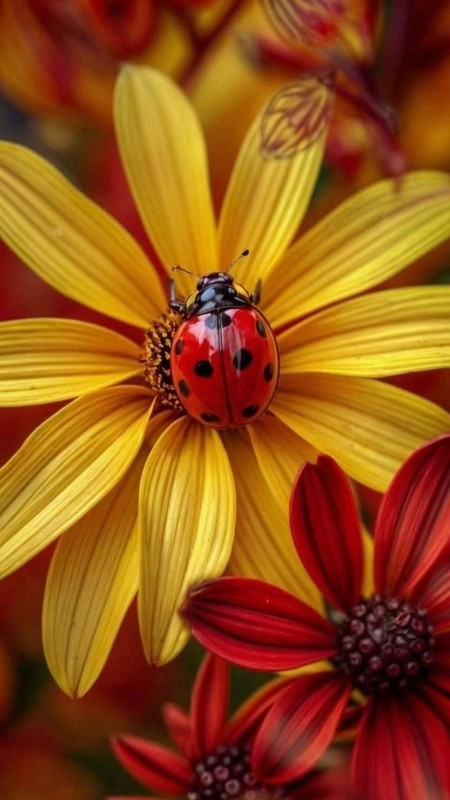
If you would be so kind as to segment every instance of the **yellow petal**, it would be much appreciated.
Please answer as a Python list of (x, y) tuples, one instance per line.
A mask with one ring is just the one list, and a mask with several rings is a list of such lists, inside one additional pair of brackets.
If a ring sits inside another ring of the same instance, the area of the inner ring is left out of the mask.
[(364, 562), (361, 592), (362, 597), (369, 597), (375, 593), (374, 578), (374, 542), (373, 538), (363, 526), (362, 531), (363, 559)]
[(450, 177), (445, 173), (421, 171), (403, 176), (399, 190), (394, 180), (384, 180), (362, 190), (340, 205), (300, 239), (286, 254), (264, 287), (265, 308), (272, 325), (281, 326), (315, 309), (360, 292), (381, 282), (398, 272), (450, 236)]
[(228, 562), (234, 535), (236, 509), (234, 480), (227, 455), (218, 432), (193, 422), (185, 417), (176, 421), (162, 434), (151, 452), (142, 477), (140, 499), (142, 556), (141, 561), (141, 581), (138, 603), (142, 638), (147, 658), (151, 663), (164, 664), (176, 656), (189, 638), (189, 631), (178, 614), (187, 589), (193, 584), (204, 579), (220, 575)]
[(110, 216), (73, 186), (46, 161), (34, 153), (16, 144), (0, 142), (0, 237), (44, 280), (59, 291), (75, 300), (110, 316), (144, 328), (151, 319), (159, 314), (166, 304), (161, 284), (153, 267), (135, 240)]
[(235, 273), (241, 282), (251, 291), (260, 278), (263, 282), (263, 302), (265, 302), (265, 278), (292, 240), (303, 217), (315, 185), (322, 159), (326, 130), (310, 146), (288, 159), (263, 159), (261, 155), (261, 114), (253, 122), (240, 151), (227, 190), (220, 217), (219, 240), (220, 265), (224, 270), (245, 248), (250, 250), (249, 258), (236, 264)]
[(0, 406), (32, 405), (69, 399), (106, 386), (123, 381), (141, 372), (143, 367), (139, 363), (140, 349), (137, 344), (109, 329), (77, 320), (44, 318), (17, 320), (0, 323)]
[(133, 460), (142, 442), (151, 406), (151, 395), (144, 389), (130, 386), (105, 389), (78, 399), (55, 414), (32, 433), (20, 449), (0, 471), (0, 573), (2, 577), (15, 570), (37, 553), (86, 513), (118, 482)]
[(283, 375), (304, 372), (323, 372), (371, 377), (378, 377), (447, 366), (450, 364), (450, 287), (440, 286), (411, 287), (378, 292), (344, 302), (324, 311), (289, 329), (277, 337), (281, 358)]
[(148, 451), (143, 448), (122, 479), (100, 502), (62, 536), (53, 557), (47, 579), (43, 611), (43, 641), (46, 658), (53, 677), (63, 691), (72, 696), (80, 697), (91, 687), (102, 670), (124, 616), (138, 588), (139, 561), (139, 548), (137, 532), (139, 481)]
[(257, 462), (270, 490), (282, 507), (288, 508), (293, 481), (299, 469), (306, 460), (315, 462), (317, 454), (313, 447), (278, 419), (271, 414), (266, 414), (262, 419), (247, 427), (247, 432), (255, 454)]
[(151, 68), (128, 65), (122, 71), (116, 84), (115, 103), (115, 117), (118, 140), (127, 176), (144, 225), (151, 241), (168, 271), (177, 264), (199, 274), (217, 269), (216, 229), (209, 185), (206, 150), (204, 139), (197, 117), (188, 99), (169, 77)]
[(393, 475), (412, 450), (434, 436), (449, 430), (450, 415), (436, 405), (402, 389), (370, 379), (314, 374), (282, 377), (270, 410), (298, 434), (308, 440), (320, 451), (331, 455), (351, 477), (379, 491), (384, 491)]
[(323, 603), (320, 594), (301, 563), (293, 544), (288, 521), (288, 505), (286, 501), (287, 487), (276, 498), (260, 470), (248, 438), (247, 431), (237, 431), (224, 436), (236, 482), (237, 506), (236, 534), (230, 563), (230, 571), (239, 576), (257, 578), (277, 585), (295, 594), (318, 610), (322, 611)]

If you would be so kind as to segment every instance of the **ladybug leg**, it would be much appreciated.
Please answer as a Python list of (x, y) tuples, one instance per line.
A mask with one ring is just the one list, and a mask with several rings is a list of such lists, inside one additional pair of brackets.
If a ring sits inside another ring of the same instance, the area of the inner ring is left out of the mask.
[(169, 281), (169, 308), (176, 311), (181, 312), (184, 310), (184, 302), (176, 298), (175, 284), (175, 280), (171, 279)]
[(262, 283), (260, 278), (257, 283), (254, 291), (252, 295), (251, 296), (251, 302), (258, 306), (259, 302), (260, 304), (261, 294)]

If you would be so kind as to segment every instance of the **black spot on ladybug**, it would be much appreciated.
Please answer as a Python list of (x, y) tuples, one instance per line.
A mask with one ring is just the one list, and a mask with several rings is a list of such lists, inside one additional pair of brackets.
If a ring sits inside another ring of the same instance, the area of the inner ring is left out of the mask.
[(222, 326), (223, 328), (227, 327), (232, 323), (232, 319), (228, 314), (224, 313), (222, 313), (221, 318)]
[(211, 377), (213, 371), (213, 367), (210, 361), (206, 360), (201, 360), (196, 363), (195, 367), (195, 371), (196, 375), (200, 377), (207, 378)]
[(256, 415), (259, 410), (259, 405), (255, 404), (252, 405), (247, 407), (243, 410), (242, 415), (246, 418), (250, 418)]
[(186, 381), (182, 379), (182, 380), (179, 381), (178, 386), (180, 392), (184, 397), (188, 397), (190, 395), (191, 391)]
[(258, 319), (256, 323), (256, 327), (258, 334), (264, 338), (267, 338), (267, 331), (265, 326), (262, 320)]
[(232, 362), (234, 368), (238, 371), (240, 371), (248, 367), (252, 362), (253, 358), (252, 353), (248, 350), (244, 348), (238, 350), (234, 356)]
[(206, 317), (205, 322), (206, 327), (212, 330), (216, 329), (217, 328), (218, 322), (218, 318), (216, 314), (211, 314)]
[(217, 422), (221, 421), (219, 416), (212, 413), (203, 412), (200, 416), (202, 420), (209, 423)]
[(272, 380), (274, 372), (273, 364), (269, 363), (265, 366), (263, 373), (263, 377), (266, 382), (270, 382)]
[(175, 353), (176, 355), (180, 355), (182, 353), (184, 345), (184, 343), (182, 339), (178, 339), (175, 345)]

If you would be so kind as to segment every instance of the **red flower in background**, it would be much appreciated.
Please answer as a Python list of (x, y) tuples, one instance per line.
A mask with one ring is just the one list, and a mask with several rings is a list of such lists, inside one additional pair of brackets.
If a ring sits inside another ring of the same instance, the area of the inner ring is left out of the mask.
[[(227, 721), (227, 711), (229, 692), (229, 669), (227, 663), (210, 654), (205, 659), (198, 673), (192, 694), (191, 709), (189, 715), (173, 704), (164, 706), (164, 720), (169, 734), (177, 746), (178, 752), (164, 747), (155, 742), (133, 736), (119, 735), (113, 738), (112, 743), (115, 754), (127, 771), (142, 784), (154, 791), (187, 797), (191, 800), (284, 800), (296, 800), (343, 800), (348, 797), (344, 770), (337, 769), (307, 774), (300, 782), (290, 783), (272, 781), (269, 786), (257, 779), (251, 767), (252, 751), (254, 737), (279, 685), (279, 681), (272, 682), (257, 692)], [(115, 796), (108, 800), (127, 800)]]
[(287, 670), (327, 659), (330, 663), (321, 671), (284, 681), (256, 737), (252, 755), (257, 778), (270, 784), (296, 779), (316, 761), (333, 739), (354, 689), (364, 696), (353, 755), (353, 772), (356, 788), (364, 800), (443, 800), (448, 797), (448, 727), (450, 723), (450, 589), (449, 572), (450, 496), (450, 434), (441, 436), (415, 451), (396, 474), (382, 501), (375, 529), (374, 568), (375, 595), (362, 599), (363, 554), (359, 520), (352, 490), (342, 471), (330, 457), (320, 457), (316, 465), (304, 465), (295, 482), (291, 499), (291, 528), (296, 548), (301, 560), (333, 609), (328, 620), (284, 590), (256, 580), (228, 578), (207, 582), (193, 589), (184, 611), (198, 640), (213, 651), (243, 666), (259, 669)]

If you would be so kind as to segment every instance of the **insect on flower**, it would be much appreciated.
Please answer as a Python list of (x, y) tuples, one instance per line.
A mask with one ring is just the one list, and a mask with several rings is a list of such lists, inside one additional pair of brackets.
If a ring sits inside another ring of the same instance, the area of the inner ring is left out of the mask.
[[(175, 283), (170, 281), (170, 308), (180, 313), (183, 319), (173, 338), (170, 359), (171, 373), (175, 392), (181, 405), (188, 414), (207, 425), (217, 428), (239, 427), (260, 417), (267, 408), (275, 392), (279, 373), (279, 355), (275, 337), (267, 320), (255, 305), (259, 301), (260, 283), (253, 295), (236, 283), (228, 271), (234, 265), (233, 261), (225, 272), (213, 272), (199, 278), (195, 292), (189, 295), (184, 302), (175, 298)], [(244, 250), (239, 257), (247, 256), (250, 251)]]

